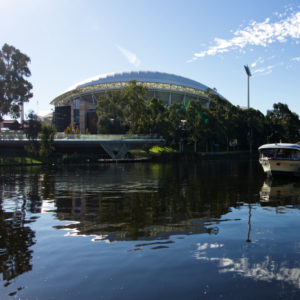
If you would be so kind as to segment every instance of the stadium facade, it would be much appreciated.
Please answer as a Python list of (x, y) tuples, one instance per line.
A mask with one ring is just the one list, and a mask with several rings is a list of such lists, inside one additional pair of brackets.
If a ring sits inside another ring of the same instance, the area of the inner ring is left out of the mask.
[(208, 98), (205, 92), (208, 87), (196, 81), (177, 75), (159, 72), (143, 71), (126, 72), (107, 74), (101, 75), (77, 84), (72, 87), (65, 92), (50, 102), (55, 106), (53, 118), (53, 122), (58, 132), (63, 131), (71, 123), (74, 127), (78, 126), (83, 134), (87, 128), (90, 133), (97, 133), (97, 121), (96, 106), (99, 96), (110, 90), (121, 90), (130, 81), (134, 80), (142, 84), (148, 88), (148, 92), (147, 99), (158, 98), (162, 100), (164, 104), (170, 105), (177, 102), (186, 104), (191, 100), (199, 100), (203, 105), (208, 106)]

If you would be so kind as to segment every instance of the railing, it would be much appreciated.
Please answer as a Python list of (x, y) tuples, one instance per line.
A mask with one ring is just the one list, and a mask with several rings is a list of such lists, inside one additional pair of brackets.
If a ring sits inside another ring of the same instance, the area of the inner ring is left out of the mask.
[(22, 140), (27, 139), (25, 134), (23, 132), (15, 131), (9, 131), (5, 132), (0, 132), (0, 140)]
[(162, 139), (162, 137), (155, 135), (134, 134), (92, 134), (69, 134), (60, 133), (56, 134), (55, 139), (69, 139), (90, 140), (115, 140), (134, 139)]
[[(101, 140), (136, 140), (145, 139), (149, 140), (154, 139), (159, 139), (163, 140), (163, 137), (157, 135), (133, 134), (94, 134), (95, 135), (89, 134), (71, 134), (57, 133), (55, 136), (55, 140), (75, 140), (73, 139), (80, 140), (94, 140), (92, 141)], [(0, 140), (27, 140), (27, 139), (26, 135), (22, 132), (14, 131), (11, 131), (7, 132), (0, 132)]]

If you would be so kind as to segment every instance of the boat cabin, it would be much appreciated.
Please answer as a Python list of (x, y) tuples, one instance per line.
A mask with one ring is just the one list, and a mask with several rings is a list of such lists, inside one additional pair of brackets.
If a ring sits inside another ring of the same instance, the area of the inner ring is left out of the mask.
[(260, 158), (265, 158), (273, 160), (300, 160), (300, 145), (296, 144), (285, 144), (282, 143), (278, 144), (269, 144), (259, 147)]

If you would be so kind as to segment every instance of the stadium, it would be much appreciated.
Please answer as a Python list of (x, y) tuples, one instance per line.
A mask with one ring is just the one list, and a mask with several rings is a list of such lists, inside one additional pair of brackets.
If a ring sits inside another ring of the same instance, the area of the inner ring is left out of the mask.
[(97, 122), (96, 105), (98, 97), (107, 91), (114, 90), (121, 90), (130, 81), (134, 80), (142, 84), (148, 88), (148, 92), (147, 99), (158, 98), (162, 100), (164, 104), (170, 105), (177, 102), (186, 104), (191, 100), (199, 100), (203, 105), (208, 106), (208, 98), (205, 92), (208, 87), (196, 81), (177, 75), (159, 72), (143, 71), (126, 72), (107, 74), (101, 75), (79, 83), (75, 85), (51, 101), (51, 104), (55, 106), (53, 118), (53, 122), (58, 132), (62, 132), (65, 128), (71, 124), (75, 127), (78, 127), (83, 134), (87, 128), (90, 133), (97, 133)]

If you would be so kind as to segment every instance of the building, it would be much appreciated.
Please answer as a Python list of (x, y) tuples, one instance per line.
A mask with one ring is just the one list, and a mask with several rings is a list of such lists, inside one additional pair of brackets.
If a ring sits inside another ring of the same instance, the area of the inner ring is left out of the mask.
[(0, 132), (4, 131), (15, 130), (19, 130), (20, 128), (20, 123), (16, 120), (2, 120), (0, 123)]
[(45, 115), (38, 115), (39, 120), (43, 123), (48, 124), (52, 124), (53, 122), (52, 123), (53, 119), (53, 113), (52, 112)]
[(177, 75), (159, 72), (143, 71), (126, 72), (107, 74), (101, 75), (85, 81), (78, 83), (62, 94), (58, 96), (51, 102), (55, 107), (53, 122), (59, 132), (63, 131), (69, 125), (78, 126), (83, 134), (88, 129), (90, 133), (97, 133), (97, 125), (96, 104), (99, 96), (110, 90), (121, 90), (130, 81), (134, 80), (142, 84), (148, 88), (148, 94), (147, 98), (150, 100), (154, 97), (161, 99), (163, 103), (169, 105), (176, 102), (187, 103), (191, 100), (197, 100), (207, 107), (209, 99), (205, 93), (208, 87), (196, 81)]

